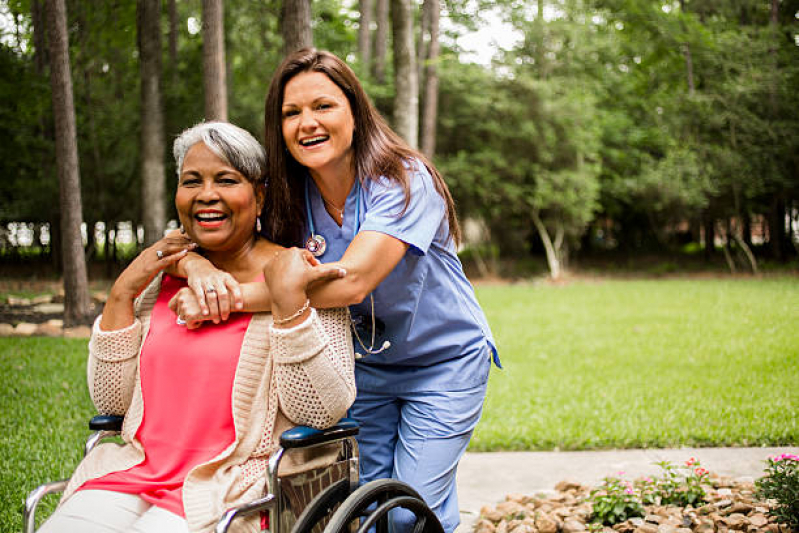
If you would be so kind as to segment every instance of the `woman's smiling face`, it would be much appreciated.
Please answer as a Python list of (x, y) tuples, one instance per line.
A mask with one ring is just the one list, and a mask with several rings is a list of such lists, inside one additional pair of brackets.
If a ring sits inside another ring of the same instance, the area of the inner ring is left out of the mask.
[(184, 158), (175, 199), (176, 206), (180, 220), (190, 237), (202, 248), (211, 251), (235, 249), (250, 243), (254, 236), (255, 220), (261, 209), (263, 201), (263, 195), (256, 193), (255, 187), (246, 177), (217, 155), (203, 143), (199, 142), (191, 147)]
[(354, 120), (348, 99), (342, 90), (324, 73), (309, 71), (295, 76), (285, 85), (282, 108), (282, 132), (285, 143), (292, 156), (313, 174), (327, 170), (352, 172), (352, 144), (354, 129)]

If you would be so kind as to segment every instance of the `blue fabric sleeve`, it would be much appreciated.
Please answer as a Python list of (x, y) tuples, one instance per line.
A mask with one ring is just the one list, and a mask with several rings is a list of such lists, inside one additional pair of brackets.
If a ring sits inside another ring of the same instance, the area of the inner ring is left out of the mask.
[(410, 202), (404, 212), (405, 202), (402, 186), (398, 183), (382, 178), (378, 180), (370, 180), (364, 185), (366, 210), (360, 230), (365, 231), (377, 231), (394, 237), (408, 244), (416, 255), (425, 255), (446, 218), (446, 206), (444, 200), (435, 189), (432, 177), (425, 167), (419, 162), (415, 162), (410, 181)]

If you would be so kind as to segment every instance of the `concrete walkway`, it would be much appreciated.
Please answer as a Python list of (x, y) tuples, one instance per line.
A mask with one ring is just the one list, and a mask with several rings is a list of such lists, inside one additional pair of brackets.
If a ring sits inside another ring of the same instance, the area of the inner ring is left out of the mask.
[(772, 447), (768, 448), (706, 448), (650, 449), (570, 452), (523, 452), (467, 453), (460, 463), (457, 480), (461, 520), (457, 533), (469, 533), (483, 506), (492, 505), (504, 500), (506, 495), (514, 493), (532, 495), (544, 491), (552, 491), (557, 483), (564, 480), (573, 481), (593, 486), (599, 484), (604, 477), (617, 475), (624, 471), (623, 477), (630, 480), (647, 475), (659, 475), (663, 470), (653, 463), (664, 460), (680, 465), (692, 457), (699, 460), (702, 466), (712, 472), (725, 477), (755, 479), (762, 476), (766, 458), (783, 453), (799, 454), (799, 447)]

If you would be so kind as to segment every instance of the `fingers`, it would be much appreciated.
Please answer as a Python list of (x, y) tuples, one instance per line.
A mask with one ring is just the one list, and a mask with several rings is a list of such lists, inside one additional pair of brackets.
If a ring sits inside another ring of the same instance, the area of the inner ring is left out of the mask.
[(192, 291), (200, 308), (202, 315), (206, 316), (210, 316), (210, 310), (208, 304), (206, 300), (206, 296), (204, 288), (201, 280), (197, 279), (190, 279), (188, 284)]
[(342, 278), (346, 276), (346, 271), (344, 268), (337, 266), (325, 264), (320, 264), (320, 265), (310, 270), (308, 284), (310, 285), (322, 281), (328, 281)]

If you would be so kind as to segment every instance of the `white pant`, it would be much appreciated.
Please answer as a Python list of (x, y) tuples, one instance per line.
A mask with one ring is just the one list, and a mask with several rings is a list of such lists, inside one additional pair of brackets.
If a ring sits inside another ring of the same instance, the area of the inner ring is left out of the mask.
[(38, 531), (38, 533), (189, 533), (185, 519), (171, 512), (148, 503), (136, 495), (104, 490), (84, 490), (76, 493), (57, 509)]

